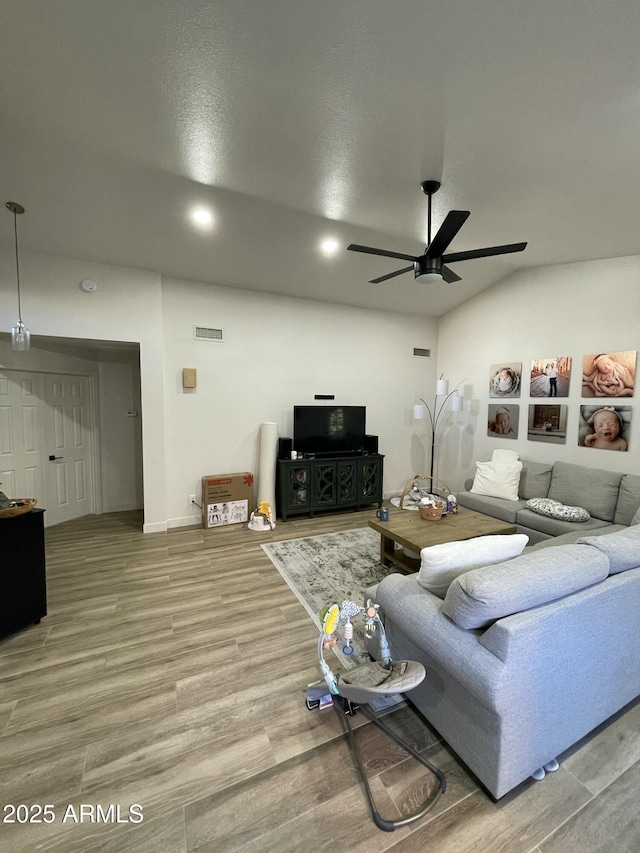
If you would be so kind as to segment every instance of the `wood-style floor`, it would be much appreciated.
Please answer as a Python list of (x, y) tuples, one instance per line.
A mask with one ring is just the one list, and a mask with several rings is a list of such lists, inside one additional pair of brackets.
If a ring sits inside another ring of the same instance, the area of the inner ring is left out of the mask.
[[(640, 787), (640, 703), (635, 703), (561, 758), (561, 769), (539, 783), (527, 782), (497, 803), (493, 802), (432, 731), (406, 706), (388, 716), (447, 776), (448, 789), (433, 812), (419, 824), (390, 833), (380, 832), (371, 821), (357, 772), (334, 710), (308, 712), (304, 701), (305, 685), (317, 679), (316, 628), (259, 546), (263, 542), (365, 526), (373, 511), (280, 523), (273, 533), (254, 533), (241, 526), (209, 531), (194, 528), (142, 535), (137, 512), (87, 518), (47, 530), (48, 615), (40, 624), (0, 641), (0, 785), (3, 822), (13, 814), (4, 804), (33, 806), (18, 813), (30, 822), (0, 823), (0, 851), (199, 853), (242, 850), (248, 853), (317, 851), (501, 853), (636, 853), (640, 848), (637, 800)], [(361, 725), (357, 733), (367, 754), (372, 787), (385, 817), (393, 819), (428, 793), (433, 782), (371, 725)], [(133, 804), (142, 806), (143, 822), (128, 822), (136, 813)], [(98, 804), (109, 820), (96, 822)], [(36, 805), (52, 807), (39, 816)]]

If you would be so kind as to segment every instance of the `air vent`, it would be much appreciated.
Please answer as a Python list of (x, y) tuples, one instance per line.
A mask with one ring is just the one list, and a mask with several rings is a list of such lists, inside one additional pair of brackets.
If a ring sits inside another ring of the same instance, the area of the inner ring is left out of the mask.
[(223, 342), (223, 333), (221, 329), (194, 326), (194, 338), (197, 340), (202, 340)]
[(414, 347), (413, 350), (413, 357), (429, 358), (431, 357), (431, 353), (430, 349)]

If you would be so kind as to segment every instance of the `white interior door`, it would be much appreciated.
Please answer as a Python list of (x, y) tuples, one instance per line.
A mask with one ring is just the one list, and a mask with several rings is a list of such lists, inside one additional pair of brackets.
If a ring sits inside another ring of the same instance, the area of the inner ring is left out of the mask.
[(57, 374), (43, 374), (44, 386), (44, 425), (47, 474), (47, 494), (46, 505), (49, 525), (56, 524), (94, 512), (94, 498), (91, 408), (88, 377)]
[(44, 448), (43, 415), (43, 380), (40, 374), (16, 371), (0, 371), (0, 489), (10, 498), (28, 497), (36, 498), (40, 506), (46, 507), (47, 491), (46, 486), (47, 476)]

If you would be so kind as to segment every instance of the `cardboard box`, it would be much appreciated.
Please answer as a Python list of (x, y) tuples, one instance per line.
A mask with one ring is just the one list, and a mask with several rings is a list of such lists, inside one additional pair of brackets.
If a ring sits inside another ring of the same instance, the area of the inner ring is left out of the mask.
[(248, 472), (227, 474), (211, 475), (202, 478), (203, 528), (209, 528), (244, 522), (248, 522), (250, 514), (253, 509), (253, 475)]

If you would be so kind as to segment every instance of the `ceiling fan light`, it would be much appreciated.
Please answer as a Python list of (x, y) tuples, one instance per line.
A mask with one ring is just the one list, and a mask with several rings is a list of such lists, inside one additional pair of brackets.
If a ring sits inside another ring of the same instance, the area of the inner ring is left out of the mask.
[(438, 272), (425, 272), (421, 274), (416, 276), (416, 281), (425, 284), (429, 284), (433, 283), (442, 282), (443, 278), (442, 274)]

